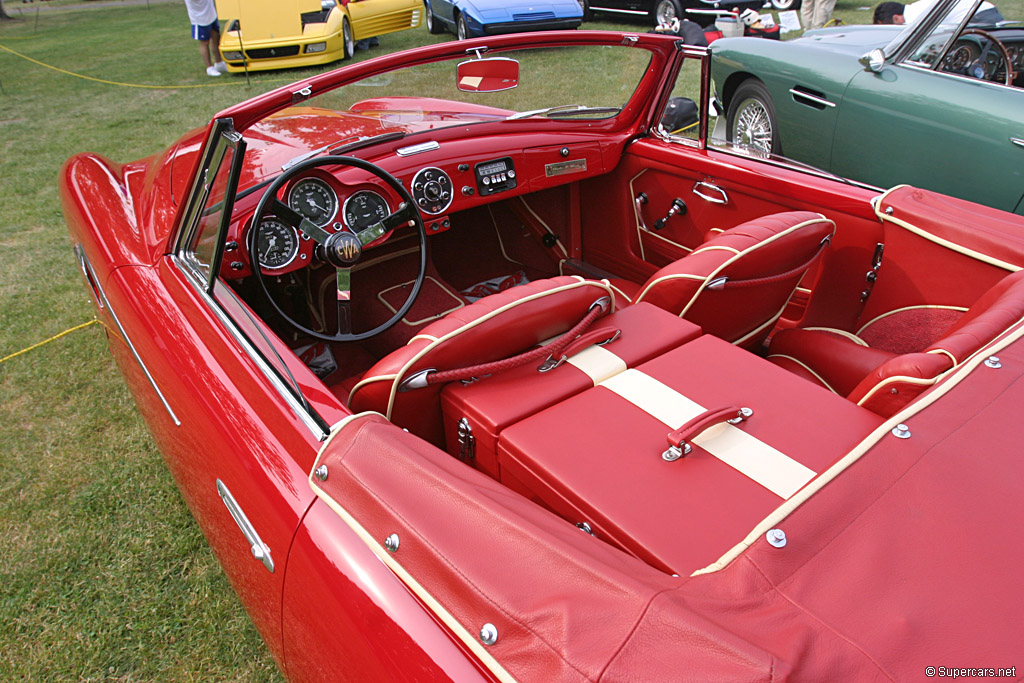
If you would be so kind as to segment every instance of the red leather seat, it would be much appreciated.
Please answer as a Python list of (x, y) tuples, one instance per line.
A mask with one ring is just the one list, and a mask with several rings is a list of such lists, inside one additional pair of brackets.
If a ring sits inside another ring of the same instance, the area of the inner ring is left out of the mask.
[(611, 281), (620, 294), (633, 303), (645, 301), (676, 314), (700, 326), (704, 331), (748, 349), (758, 349), (771, 331), (799, 282), (833, 235), (836, 224), (819, 214), (810, 212), (785, 212), (757, 218), (725, 231), (683, 258), (659, 270), (638, 288), (622, 281)]
[(934, 343), (917, 352), (896, 354), (868, 346), (863, 340), (847, 332), (823, 328), (790, 329), (778, 332), (771, 341), (768, 358), (772, 362), (851, 400), (883, 416), (891, 416), (935, 383), (950, 370), (963, 363), (1012, 325), (1024, 318), (1024, 270), (1001, 279)]
[(400, 387), (409, 377), (425, 369), (451, 370), (508, 358), (564, 333), (581, 320), (595, 301), (602, 298), (613, 299), (613, 293), (607, 283), (587, 280), (577, 276), (563, 276), (532, 282), (488, 296), (450, 313), (422, 330), (404, 346), (394, 351), (376, 363), (353, 388), (347, 404), (354, 412), (377, 411), (397, 424), (443, 448), (444, 440), (439, 393), (443, 385), (437, 384), (402, 392)]

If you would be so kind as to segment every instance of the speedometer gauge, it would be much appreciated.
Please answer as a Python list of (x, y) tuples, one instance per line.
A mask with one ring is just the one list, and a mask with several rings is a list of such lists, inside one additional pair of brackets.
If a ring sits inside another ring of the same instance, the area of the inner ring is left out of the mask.
[(257, 259), (263, 268), (269, 270), (280, 269), (290, 264), (298, 254), (299, 248), (298, 236), (295, 230), (274, 217), (267, 217), (260, 223), (257, 240)]
[(288, 205), (318, 227), (325, 227), (333, 220), (337, 212), (338, 200), (335, 191), (324, 181), (314, 177), (308, 177), (297, 182), (290, 190), (288, 196)]
[(368, 190), (363, 190), (352, 195), (345, 201), (343, 215), (346, 226), (357, 232), (378, 223), (390, 214), (390, 209), (385, 199), (378, 193)]

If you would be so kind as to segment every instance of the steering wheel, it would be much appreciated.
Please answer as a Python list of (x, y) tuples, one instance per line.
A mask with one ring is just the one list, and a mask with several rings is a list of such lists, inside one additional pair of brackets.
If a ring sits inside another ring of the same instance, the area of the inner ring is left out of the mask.
[[(360, 341), (375, 336), (395, 325), (412, 307), (426, 276), (426, 231), (425, 224), (409, 191), (392, 175), (378, 166), (361, 159), (345, 156), (325, 156), (305, 161), (282, 173), (266, 190), (256, 206), (247, 238), (247, 246), (254, 275), (268, 301), (284, 320), (301, 333), (323, 341), (340, 342)], [(316, 331), (293, 319), (280, 305), (268, 287), (257, 255), (258, 227), (267, 215), (271, 215), (317, 242), (316, 255), (336, 269), (338, 317), (337, 330), (334, 335)], [(278, 193), (292, 178), (312, 168), (329, 165), (357, 167), (374, 175), (391, 187), (402, 198), (397, 210), (376, 223), (357, 232), (343, 227), (336, 232), (317, 226), (278, 198)], [(360, 261), (364, 247), (382, 242), (396, 229), (404, 226), (415, 227), (419, 238), (419, 269), (406, 300), (388, 320), (369, 331), (352, 333), (351, 298), (351, 268)]]
[[(992, 34), (982, 29), (970, 28), (963, 30), (944, 60), (948, 70), (953, 71), (981, 80), (990, 80), (995, 81), (998, 70), (998, 65), (994, 66), (990, 75), (987, 68), (989, 52), (993, 46), (997, 49), (999, 57), (1003, 60), (1004, 70), (1003, 79), (1004, 85), (1011, 86), (1015, 76), (1010, 55), (1004, 44)], [(975, 48), (967, 41), (962, 42), (962, 38), (968, 35), (977, 35), (989, 42), (983, 45), (978, 56), (974, 55)]]

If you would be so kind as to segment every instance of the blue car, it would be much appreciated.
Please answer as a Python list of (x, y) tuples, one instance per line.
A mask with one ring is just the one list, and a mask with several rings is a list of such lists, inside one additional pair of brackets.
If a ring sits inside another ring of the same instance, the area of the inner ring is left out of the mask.
[(575, 29), (581, 24), (583, 16), (583, 0), (424, 0), (426, 25), (430, 33), (438, 34), (451, 29), (460, 40), (480, 36), (542, 30)]

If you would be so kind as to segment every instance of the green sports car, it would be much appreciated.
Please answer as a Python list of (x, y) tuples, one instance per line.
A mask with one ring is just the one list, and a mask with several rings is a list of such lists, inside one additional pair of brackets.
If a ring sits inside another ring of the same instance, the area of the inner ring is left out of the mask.
[(712, 43), (712, 73), (725, 123), (715, 131), (729, 140), (765, 153), (780, 154), (843, 176), (882, 187), (909, 183), (1017, 213), (1024, 211), (1024, 22), (1007, 21), (984, 0), (935, 0), (931, 7), (906, 25), (848, 26), (809, 31), (800, 38), (782, 42), (748, 38), (723, 39)]

